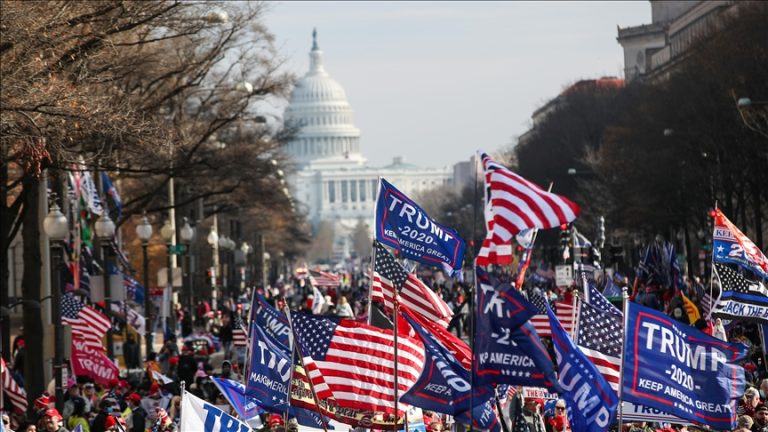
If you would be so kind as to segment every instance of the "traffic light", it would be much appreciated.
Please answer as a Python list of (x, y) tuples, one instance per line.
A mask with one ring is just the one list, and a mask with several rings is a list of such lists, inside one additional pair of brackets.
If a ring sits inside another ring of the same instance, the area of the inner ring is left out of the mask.
[(569, 228), (567, 224), (563, 224), (560, 228), (561, 229), (560, 234), (560, 244), (562, 248), (568, 247), (570, 238), (570, 232)]

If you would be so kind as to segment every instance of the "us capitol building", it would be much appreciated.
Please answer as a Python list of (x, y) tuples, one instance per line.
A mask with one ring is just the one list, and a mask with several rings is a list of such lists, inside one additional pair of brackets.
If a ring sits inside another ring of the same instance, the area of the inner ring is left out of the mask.
[(315, 233), (322, 221), (332, 222), (334, 231), (334, 261), (349, 258), (352, 232), (359, 223), (367, 224), (371, 236), (373, 232), (374, 213), (379, 175), (413, 199), (419, 192), (443, 185), (451, 185), (455, 183), (453, 166), (438, 168), (423, 168), (405, 162), (402, 157), (395, 157), (390, 165), (379, 167), (370, 166), (361, 152), (360, 130), (354, 126), (352, 110), (341, 85), (329, 76), (323, 65), (322, 53), (317, 42), (317, 34), (314, 30), (309, 71), (297, 82), (284, 115), (285, 122), (298, 126), (299, 130), (294, 139), (287, 144), (287, 150), (296, 166), (296, 173), (288, 178), (291, 192), (296, 200), (306, 206), (308, 217)]

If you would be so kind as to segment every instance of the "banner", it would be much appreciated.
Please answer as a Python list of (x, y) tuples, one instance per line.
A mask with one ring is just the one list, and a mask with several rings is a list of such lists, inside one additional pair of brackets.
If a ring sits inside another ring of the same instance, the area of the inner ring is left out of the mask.
[(210, 404), (186, 391), (184, 391), (182, 402), (180, 431), (186, 431), (209, 432), (250, 432), (251, 429), (249, 425), (226, 413), (214, 405)]
[(625, 422), (632, 422), (636, 421), (641, 422), (658, 422), (680, 424), (690, 425), (692, 423), (664, 412), (658, 409), (640, 405), (633, 404), (625, 401), (622, 405), (622, 420)]
[[(287, 350), (289, 345), (290, 326), (286, 315), (279, 311), (271, 305), (260, 295), (257, 292), (254, 296), (254, 303), (251, 309), (251, 323), (255, 322), (271, 340), (272, 343), (282, 347), (283, 349)], [(318, 301), (317, 296), (314, 301)]]
[(733, 429), (736, 425), (736, 399), (743, 395), (745, 388), (744, 369), (737, 363), (746, 357), (748, 350), (745, 345), (729, 344), (681, 323), (657, 311), (629, 302), (624, 367), (623, 400), (653, 408), (690, 421), (707, 424), (716, 429)]
[(242, 383), (227, 379), (215, 377), (212, 377), (213, 382), (226, 398), (235, 410), (240, 418), (245, 420), (251, 427), (259, 429), (263, 427), (260, 415), (263, 411), (256, 403), (253, 399), (249, 398), (245, 395), (245, 387)]
[(103, 385), (109, 385), (114, 380), (118, 380), (119, 376), (119, 370), (115, 364), (105, 355), (101, 352), (88, 347), (84, 341), (77, 339), (73, 339), (71, 349), (71, 361), (73, 372), (76, 376), (89, 376), (97, 383)]
[(376, 239), (380, 242), (401, 251), (404, 258), (435, 266), (442, 266), (452, 274), (461, 271), (465, 248), (465, 244), (456, 231), (437, 223), (417, 204), (382, 178), (376, 208)]
[(418, 380), (414, 383), (413, 387), (400, 397), (400, 401), (428, 410), (452, 415), (469, 410), (473, 401), (476, 405), (482, 404), (495, 395), (491, 386), (476, 386), (473, 394), (469, 371), (462, 366), (455, 356), (439, 343), (435, 336), (421, 326), (407, 314), (402, 314), (403, 318), (408, 322), (424, 344), (425, 356), (424, 368)]
[(286, 348), (280, 347), (271, 342), (257, 323), (253, 322), (251, 326), (251, 346), (250, 346), (248, 375), (246, 381), (246, 394), (254, 399), (260, 406), (273, 412), (285, 412), (288, 407), (287, 401), (292, 369), (290, 355)]
[(762, 281), (755, 281), (747, 279), (740, 271), (734, 270), (729, 264), (714, 262), (713, 273), (720, 281), (721, 294), (717, 299), (712, 315), (716, 317), (740, 319), (768, 323), (768, 290)]
[(532, 324), (528, 321), (538, 310), (507, 283), (494, 287), (494, 282), (485, 271), (476, 266), (478, 288), (477, 293), (478, 299), (477, 303), (475, 345), (476, 358), (475, 367), (475, 384), (503, 384), (538, 386), (557, 390), (557, 382), (552, 361)]

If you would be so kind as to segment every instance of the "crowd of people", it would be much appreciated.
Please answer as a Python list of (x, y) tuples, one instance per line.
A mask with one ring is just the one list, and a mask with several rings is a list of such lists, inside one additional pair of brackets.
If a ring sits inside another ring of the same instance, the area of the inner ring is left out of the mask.
[[(65, 432), (78, 428), (84, 432), (120, 431), (141, 432), (168, 432), (177, 429), (180, 421), (182, 384), (194, 395), (229, 412), (227, 401), (210, 378), (216, 376), (240, 381), (245, 367), (245, 348), (234, 344), (233, 332), (239, 317), (247, 322), (251, 298), (251, 289), (223, 299), (214, 309), (208, 301), (201, 299), (192, 311), (176, 305), (175, 328), (166, 327), (160, 347), (141, 360), (141, 350), (134, 337), (129, 336), (123, 347), (125, 367), (121, 371), (121, 379), (103, 385), (81, 376), (68, 380), (61, 410), (56, 409), (53, 385), (35, 401), (34, 417), (12, 414), (9, 408), (4, 414), (5, 430)], [(677, 320), (697, 327), (723, 340), (745, 343), (752, 349), (744, 366), (750, 386), (739, 405), (739, 432), (768, 430), (768, 407), (765, 403), (768, 381), (756, 326), (737, 322), (707, 321), (703, 318), (691, 323), (678, 289), (631, 285), (628, 279), (617, 275), (610, 281), (620, 288), (627, 287), (636, 302), (664, 311)], [(256, 290), (269, 302), (278, 307), (286, 305), (292, 309), (364, 321), (368, 319), (369, 279), (362, 274), (347, 274), (338, 286), (315, 289), (304, 278), (285, 283), (278, 281), (275, 286)], [(544, 400), (523, 397), (518, 387), (502, 402), (502, 418), (511, 431), (521, 414), (532, 432), (570, 432), (564, 400)], [(440, 273), (419, 275), (423, 281), (442, 297), (454, 313), (447, 330), (467, 340), (468, 327), (470, 284), (441, 277)], [(552, 301), (571, 301), (579, 290), (577, 285), (560, 289), (550, 281), (535, 277), (536, 269), (534, 264), (525, 286)], [(427, 431), (462, 430), (463, 426), (449, 416), (424, 411), (424, 424)], [(12, 360), (9, 365), (17, 381), (23, 385), (24, 333), (14, 339)], [(701, 280), (688, 280), (684, 292), (702, 312), (708, 305), (702, 304), (707, 290)], [(697, 430), (692, 427), (645, 423), (625, 425), (628, 432), (672, 431)], [(298, 430), (295, 421), (284, 422), (280, 415), (263, 415), (263, 430)]]

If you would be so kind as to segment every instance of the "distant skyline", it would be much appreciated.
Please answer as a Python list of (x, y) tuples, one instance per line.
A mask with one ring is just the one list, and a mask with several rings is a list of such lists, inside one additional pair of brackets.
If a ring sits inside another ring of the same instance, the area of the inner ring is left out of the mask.
[(467, 159), (479, 149), (493, 153), (511, 145), (529, 128), (531, 114), (567, 86), (579, 80), (610, 76), (623, 77), (623, 53), (617, 41), (617, 26), (626, 27), (650, 22), (651, 8), (648, 1), (602, 2), (272, 2), (263, 22), (275, 36), (275, 42), (288, 70), (301, 78), (307, 71), (313, 28), (317, 28), (319, 46), (324, 53), (324, 64), (328, 74), (343, 86), (354, 113), (354, 123), (361, 131), (361, 150), (373, 166), (390, 164), (393, 157), (403, 156), (408, 162), (427, 167), (450, 165)]

